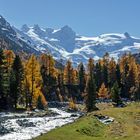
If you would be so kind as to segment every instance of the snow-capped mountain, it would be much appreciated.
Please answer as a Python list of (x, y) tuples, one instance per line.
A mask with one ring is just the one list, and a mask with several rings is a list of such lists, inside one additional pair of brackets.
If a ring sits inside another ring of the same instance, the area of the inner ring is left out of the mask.
[(95, 59), (96, 60), (103, 57), (103, 55), (107, 52), (109, 53), (112, 58), (113, 56), (116, 60), (117, 59), (122, 55), (125, 53), (131, 52), (133, 54), (140, 52), (140, 38), (136, 38), (132, 36), (131, 37), (128, 33), (120, 34), (116, 33), (106, 34), (101, 35), (97, 37), (89, 37), (81, 36), (76, 34), (71, 27), (67, 26), (67, 25), (59, 29), (46, 28), (42, 28), (37, 25), (37, 24), (31, 27), (27, 26), (28, 25), (23, 25), (21, 29), (18, 29), (12, 26), (11, 28), (10, 24), (1, 16), (0, 17), (0, 37), (6, 38), (6, 39), (10, 40), (10, 44), (14, 44), (10, 49), (21, 51), (25, 51), (29, 53), (34, 53), (38, 54), (43, 53), (48, 53), (52, 54), (54, 58), (58, 61), (63, 58), (64, 62), (69, 59), (73, 60), (72, 61), (75, 66), (80, 62), (87, 63), (87, 60), (91, 57)]
[(17, 33), (7, 21), (0, 15), (0, 47), (4, 48), (5, 49), (10, 49), (16, 52), (16, 53), (20, 53), (18, 52), (23, 53), (21, 52), (29, 53), (33, 53), (38, 54), (39, 52), (40, 51), (36, 51), (35, 48), (34, 48), (30, 45), (29, 45), (20, 37), (19, 37)]
[(96, 60), (103, 57), (103, 55), (107, 52), (109, 53), (112, 58), (113, 56), (116, 60), (117, 59), (122, 55), (125, 53), (131, 52), (132, 54), (140, 52), (140, 39), (129, 35), (128, 33), (120, 34), (113, 33), (109, 34), (104, 34), (97, 37), (86, 37), (78, 35), (68, 26), (65, 26), (61, 28), (56, 30), (49, 28), (44, 29), (39, 27), (38, 25), (34, 25), (33, 27), (29, 27), (25, 24), (21, 29), (22, 32), (25, 36), (25, 40), (27, 35), (29, 41), (34, 45), (38, 48), (37, 49), (42, 51), (43, 52), (49, 51), (57, 60), (62, 59), (66, 60), (70, 58), (73, 62), (75, 66), (76, 65), (81, 62), (86, 63), (89, 58), (91, 57), (95, 59)]

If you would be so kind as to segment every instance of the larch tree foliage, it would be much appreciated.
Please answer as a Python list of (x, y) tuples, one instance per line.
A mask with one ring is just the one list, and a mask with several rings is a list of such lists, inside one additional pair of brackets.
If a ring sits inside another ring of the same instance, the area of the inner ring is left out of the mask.
[(77, 108), (76, 103), (73, 99), (74, 98), (70, 98), (69, 101), (69, 109), (71, 110), (75, 110), (76, 112)]
[(17, 107), (17, 103), (19, 103), (20, 105), (21, 101), (23, 101), (23, 89), (24, 91), (23, 87), (24, 88), (23, 84), (24, 80), (24, 69), (20, 58), (17, 54), (12, 65), (11, 73), (10, 78), (10, 86), (11, 98), (13, 101), (13, 108), (16, 109)]
[(94, 61), (91, 57), (88, 61), (88, 67), (87, 65), (89, 76), (90, 74), (90, 77), (94, 78)]
[(33, 54), (27, 62), (26, 67), (25, 71), (26, 69), (26, 77), (29, 87), (30, 97), (29, 102), (29, 106), (31, 109), (35, 108), (37, 104), (37, 100), (39, 95), (42, 95), (42, 90), (41, 92), (42, 86), (42, 77), (40, 71), (40, 67), (39, 62), (38, 62), (36, 57)]
[(136, 63), (134, 57), (129, 54), (127, 55), (125, 55), (121, 58), (119, 63), (120, 63), (121, 76), (122, 90), (122, 97), (130, 98), (132, 93), (135, 90), (131, 90), (135, 88), (133, 87), (136, 87), (139, 81), (139, 72), (138, 65)]
[(102, 99), (108, 98), (108, 90), (105, 85), (103, 82), (98, 92), (98, 97)]
[[(31, 96), (30, 89), (30, 85), (28, 79), (26, 75), (26, 69), (25, 67), (25, 71), (24, 84), (24, 97), (25, 95), (24, 103), (27, 110), (29, 107), (29, 103), (31, 103), (30, 100)], [(30, 106), (31, 108), (31, 105)]]
[(121, 76), (120, 67), (118, 63), (116, 66), (116, 80), (120, 88), (121, 88)]
[(43, 53), (40, 57), (41, 70), (41, 74), (43, 79), (43, 91), (46, 97), (51, 98), (52, 94), (51, 96), (51, 93), (55, 92), (56, 88), (57, 80), (57, 71), (55, 67), (55, 62), (52, 56), (50, 55), (44, 54)]
[(64, 79), (64, 84), (66, 88), (67, 86), (68, 92), (68, 98), (71, 98), (72, 97), (72, 93), (73, 81), (74, 80), (73, 75), (73, 71), (72, 62), (69, 60), (68, 60), (64, 68), (64, 77), (63, 75)]
[[(65, 90), (64, 86), (64, 82), (63, 78), (64, 74), (63, 76), (64, 69), (62, 65), (60, 67), (58, 70), (57, 81), (57, 86), (56, 93), (59, 100), (60, 101), (62, 102), (64, 99)], [(62, 58), (60, 61), (61, 65), (63, 63), (63, 62)]]
[(103, 57), (102, 61), (103, 61), (102, 69), (103, 77), (103, 81), (106, 87), (107, 86), (108, 88), (108, 82), (109, 84), (108, 77), (108, 66), (109, 60), (110, 58), (108, 53), (106, 53)]
[(78, 85), (78, 71), (75, 69), (73, 69), (72, 74), (72, 84), (74, 85)]
[(121, 97), (126, 98), (127, 97), (128, 99), (129, 95), (129, 91), (128, 87), (129, 89), (127, 82), (127, 78), (129, 70), (128, 57), (129, 56), (126, 55), (122, 56), (119, 62), (120, 69), (121, 75), (121, 82), (122, 88)]
[(138, 80), (139, 76), (139, 70), (134, 58), (132, 57), (129, 63), (129, 71), (127, 79), (127, 83), (129, 88), (129, 92), (130, 96), (129, 94), (130, 98), (135, 92), (135, 90), (133, 94), (133, 90), (131, 90), (138, 86), (139, 82), (139, 78)]
[(96, 102), (96, 95), (97, 97), (96, 92), (96, 88), (94, 76), (94, 62), (92, 58), (90, 58), (88, 62), (88, 78), (86, 88), (87, 95), (86, 104), (86, 108), (88, 112), (90, 112), (94, 110), (97, 110), (97, 107), (95, 106)]
[(72, 62), (69, 60), (68, 60), (64, 68), (64, 83), (67, 85), (72, 85), (73, 83), (73, 71)]
[(59, 72), (58, 70), (57, 82), (57, 86), (58, 86), (56, 90), (56, 93), (58, 97), (59, 101), (63, 101), (63, 99), (65, 92), (64, 84), (63, 77), (63, 72), (62, 68)]
[(78, 78), (78, 70), (77, 69), (73, 69), (72, 74), (72, 85), (70, 86), (71, 90), (71, 94), (74, 100), (75, 100), (79, 99), (77, 100), (81, 99), (78, 97), (80, 96), (79, 93), (80, 95), (79, 91)]
[(15, 56), (14, 52), (11, 50), (5, 50), (4, 52), (7, 64), (8, 68), (10, 69), (13, 63)]
[[(140, 99), (140, 64), (136, 63), (135, 59), (131, 54), (127, 54), (121, 57), (117, 62), (107, 54), (95, 64), (94, 60), (91, 57), (88, 62), (88, 66), (85, 71), (84, 65), (81, 63), (77, 68), (73, 68), (72, 63), (69, 59), (65, 66), (59, 69), (56, 66), (55, 61), (51, 55), (43, 54), (37, 59), (33, 54), (30, 58), (23, 58), (16, 55), (10, 50), (6, 50), (4, 51), (0, 49), (0, 110), (5, 109), (16, 109), (18, 105), (24, 105), (28, 109), (32, 109), (36, 108), (42, 109), (47, 107), (47, 103), (46, 98), (50, 101), (54, 100), (65, 101), (70, 101), (70, 108), (75, 108), (75, 104), (78, 99), (83, 100), (82, 96), (85, 96), (86, 101), (86, 105), (87, 111), (92, 111), (97, 109), (95, 105), (97, 97), (103, 99), (112, 97), (112, 101), (118, 106), (121, 102), (121, 98), (128, 98), (132, 100), (139, 101)], [(22, 64), (21, 59), (26, 61)]]
[(114, 83), (115, 83), (117, 78), (116, 75), (116, 63), (114, 59), (113, 58), (109, 61), (108, 68), (108, 81), (109, 87), (112, 87)]

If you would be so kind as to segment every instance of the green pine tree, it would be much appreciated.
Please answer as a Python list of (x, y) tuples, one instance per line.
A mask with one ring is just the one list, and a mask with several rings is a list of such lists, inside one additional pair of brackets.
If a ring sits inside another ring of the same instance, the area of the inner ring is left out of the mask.
[(6, 109), (7, 108), (7, 104), (6, 101), (7, 103), (6, 98), (6, 94), (4, 92), (4, 80), (5, 72), (4, 74), (5, 62), (5, 57), (2, 49), (0, 49), (0, 109)]
[(116, 79), (119, 86), (120, 88), (121, 86), (121, 76), (120, 67), (118, 63), (116, 66)]
[(97, 108), (95, 105), (96, 103), (96, 88), (94, 76), (94, 63), (93, 59), (90, 58), (89, 60), (88, 67), (88, 73), (89, 71), (87, 85), (86, 90), (87, 94), (86, 107), (88, 112), (90, 112), (98, 109)]
[(117, 82), (115, 82), (111, 90), (112, 98), (113, 103), (114, 102), (116, 106), (120, 105), (122, 102), (120, 96), (120, 89)]
[(40, 56), (41, 69), (41, 73), (43, 81), (43, 90), (45, 97), (49, 99), (50, 101), (52, 96), (50, 95), (55, 91), (56, 87), (55, 89), (57, 82), (57, 76), (55, 66), (55, 62), (52, 56), (51, 55), (43, 54)]
[(38, 97), (37, 104), (37, 108), (43, 110), (44, 108), (42, 101), (42, 99), (40, 95)]
[(13, 105), (16, 110), (17, 106), (18, 101), (22, 100), (23, 96), (23, 85), (24, 75), (24, 71), (20, 57), (17, 55), (16, 56), (13, 63), (11, 72), (10, 85), (10, 91), (11, 97), (13, 100)]
[(103, 78), (102, 74), (103, 75), (102, 71), (102, 67), (100, 63), (98, 63), (100, 62), (96, 63), (95, 70), (95, 75), (96, 87), (98, 91), (99, 89), (100, 88), (102, 83), (103, 83), (103, 79), (102, 76)]
[(79, 72), (78, 70), (79, 78), (78, 76), (79, 80), (79, 83), (80, 93), (83, 93), (86, 86), (85, 72), (85, 69), (83, 63), (80, 63), (79, 67), (78, 65), (79, 69), (78, 67)]
[(2, 92), (3, 90), (2, 86), (3, 72), (4, 58), (3, 50), (1, 48), (0, 50), (0, 98), (2, 96)]
[(140, 82), (137, 87), (136, 93), (135, 93), (134, 97), (135, 101), (140, 101)]
[(108, 87), (108, 69), (107, 65), (104, 64), (102, 68), (103, 77), (103, 81), (104, 81), (106, 87)]
[(96, 101), (96, 90), (95, 81), (91, 76), (88, 80), (87, 85), (87, 94), (86, 107), (88, 112), (90, 112), (96, 110), (97, 110), (96, 105), (95, 107)]

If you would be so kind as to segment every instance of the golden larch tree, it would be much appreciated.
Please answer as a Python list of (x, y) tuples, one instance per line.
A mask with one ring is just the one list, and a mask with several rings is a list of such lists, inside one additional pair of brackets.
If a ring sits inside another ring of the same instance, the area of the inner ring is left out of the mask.
[(104, 83), (103, 82), (98, 92), (99, 99), (100, 98), (108, 98), (108, 89), (106, 88)]
[(30, 95), (30, 107), (33, 108), (35, 107), (37, 103), (36, 104), (39, 95), (42, 95), (42, 90), (41, 92), (42, 84), (42, 77), (40, 71), (40, 66), (35, 56), (33, 54), (28, 61), (27, 61), (25, 70), (27, 82), (28, 82)]

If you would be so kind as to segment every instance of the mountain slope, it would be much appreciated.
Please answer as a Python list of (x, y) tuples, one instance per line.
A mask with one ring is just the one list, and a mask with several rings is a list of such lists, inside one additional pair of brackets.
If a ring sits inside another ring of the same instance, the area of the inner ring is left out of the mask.
[(35, 25), (32, 27), (28, 27), (26, 24), (26, 31), (25, 28), (25, 24), (22, 28), (22, 32), (24, 32), (25, 36), (26, 36), (30, 37), (30, 41), (35, 45), (37, 45), (37, 48), (43, 51), (43, 52), (48, 51), (54, 55), (55, 59), (59, 60), (61, 58), (65, 60), (70, 59), (73, 61), (74, 65), (76, 65), (81, 62), (86, 63), (89, 58), (91, 57), (95, 59), (96, 60), (102, 57), (107, 52), (109, 53), (112, 58), (113, 56), (116, 60), (117, 59), (122, 55), (125, 53), (131, 52), (132, 54), (136, 53), (140, 51), (140, 39), (131, 36), (127, 33), (121, 34), (111, 33), (113, 34), (104, 34), (97, 37), (86, 37), (78, 35), (69, 27), (65, 26), (60, 29), (56, 30), (52, 29), (43, 29), (38, 26), (39, 25)]
[(122, 55), (125, 53), (129, 53), (130, 52), (133, 54), (140, 52), (140, 38), (136, 38), (132, 36), (131, 37), (128, 33), (120, 34), (113, 33), (109, 34), (104, 34), (97, 37), (87, 37), (81, 36), (76, 34), (71, 27), (67, 26), (67, 25), (61, 28), (56, 30), (51, 28), (40, 28), (39, 25), (35, 25), (31, 27), (26, 26), (28, 25), (23, 25), (21, 29), (20, 30), (15, 27), (11, 26), (1, 15), (0, 17), (0, 43), (2, 44), (3, 40), (8, 44), (8, 45), (7, 49), (11, 49), (15, 51), (16, 52), (25, 52), (29, 54), (33, 53), (37, 54), (44, 53), (48, 53), (52, 54), (54, 58), (58, 61), (63, 60), (63, 62), (66, 62), (66, 60), (70, 59), (72, 60), (74, 65), (77, 66), (78, 63), (82, 62), (86, 64), (88, 59), (91, 57), (95, 59), (96, 60), (103, 57), (103, 55), (107, 52), (109, 53), (112, 58), (113, 56), (116, 60), (117, 59)]
[(29, 54), (33, 53), (37, 54), (40, 52), (38, 51), (37, 51), (29, 45), (19, 37), (17, 33), (5, 19), (1, 16), (0, 17), (0, 47), (4, 49), (10, 49), (14, 51), (16, 53), (20, 53), (22, 52), (27, 53), (31, 53)]

